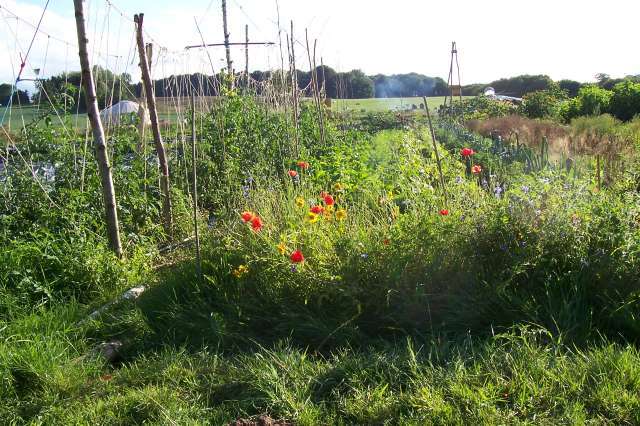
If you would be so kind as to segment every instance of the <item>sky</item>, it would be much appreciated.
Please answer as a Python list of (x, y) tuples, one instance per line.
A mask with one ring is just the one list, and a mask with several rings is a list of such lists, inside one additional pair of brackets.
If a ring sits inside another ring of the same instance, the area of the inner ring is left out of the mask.
[[(280, 66), (279, 32), (283, 40), (284, 57), (287, 58), (285, 39), (293, 19), (298, 69), (308, 69), (304, 29), (308, 29), (311, 44), (317, 38), (317, 58), (340, 72), (359, 68), (369, 75), (414, 72), (448, 79), (451, 41), (457, 42), (462, 84), (478, 83), (521, 74), (546, 74), (557, 80), (566, 78), (592, 82), (596, 73), (604, 72), (614, 77), (640, 73), (640, 56), (637, 50), (637, 20), (640, 15), (640, 0), (610, 0), (606, 2), (591, 0), (460, 0), (456, 2), (425, 0), (278, 0), (227, 0), (231, 41), (243, 42), (246, 23), (251, 41), (273, 41), (277, 45), (250, 47), (250, 69), (274, 69)], [(156, 44), (153, 77), (189, 72), (211, 72), (212, 66), (218, 71), (224, 66), (224, 48), (209, 48), (210, 61), (204, 49), (184, 50), (185, 46), (201, 43), (201, 37), (196, 28), (196, 19), (206, 42), (223, 42), (221, 0), (89, 0), (84, 3), (92, 62), (120, 72), (129, 72), (136, 82), (139, 78), (134, 41), (133, 13), (144, 12), (147, 40)], [(65, 71), (79, 69), (73, 0), (51, 0), (30, 53), (24, 77), (34, 78), (33, 69), (40, 68), (40, 75), (45, 77)], [(24, 56), (35, 30), (23, 21), (37, 24), (47, 0), (0, 0), (0, 54), (4, 58), (0, 73), (0, 81), (12, 82), (20, 66), (20, 54)], [(244, 69), (244, 47), (232, 49), (235, 69)]]

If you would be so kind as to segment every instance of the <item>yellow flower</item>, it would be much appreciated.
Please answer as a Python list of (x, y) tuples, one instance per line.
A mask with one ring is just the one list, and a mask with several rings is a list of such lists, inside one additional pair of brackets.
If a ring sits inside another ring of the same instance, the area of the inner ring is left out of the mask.
[(284, 242), (280, 242), (277, 246), (278, 252), (282, 255), (283, 255), (287, 252), (287, 248)]
[(305, 206), (305, 201), (303, 197), (298, 196), (295, 200), (295, 205), (299, 208), (301, 208)]
[(338, 192), (344, 190), (344, 185), (340, 183), (335, 183), (333, 189), (334, 187), (334, 191)]
[(316, 223), (319, 219), (319, 215), (312, 212), (308, 212), (306, 217), (305, 220), (309, 223)]
[(347, 214), (346, 210), (341, 208), (342, 209), (338, 209), (335, 214), (337, 220), (341, 221), (347, 218)]
[[(327, 209), (327, 207), (323, 213), (323, 216), (325, 220), (330, 221), (333, 219), (333, 209)], [(334, 207), (332, 206), (326, 206), (329, 207)]]
[(332, 213), (334, 209), (334, 205), (332, 204), (330, 205), (326, 205), (324, 209), (325, 211), (325, 215), (327, 212)]
[(240, 278), (249, 272), (249, 267), (246, 265), (239, 265), (237, 268), (232, 271), (232, 273), (234, 276), (234, 277), (239, 279)]

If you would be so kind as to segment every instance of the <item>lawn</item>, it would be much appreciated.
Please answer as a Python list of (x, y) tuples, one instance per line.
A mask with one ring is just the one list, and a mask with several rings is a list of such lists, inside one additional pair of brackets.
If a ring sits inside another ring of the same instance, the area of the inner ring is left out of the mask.
[[(332, 101), (332, 109), (339, 111), (374, 112), (393, 111), (398, 111), (411, 110), (415, 104), (417, 109), (424, 102), (422, 97), (410, 97), (408, 98), (381, 98), (359, 99), (337, 99)], [(440, 106), (444, 103), (445, 97), (428, 97), (427, 100), (429, 108), (433, 112), (437, 111)]]

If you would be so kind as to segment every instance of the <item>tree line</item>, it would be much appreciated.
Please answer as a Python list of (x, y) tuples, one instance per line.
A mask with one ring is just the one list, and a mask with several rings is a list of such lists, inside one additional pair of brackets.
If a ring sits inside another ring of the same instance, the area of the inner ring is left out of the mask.
[[(336, 99), (348, 99), (427, 96), (444, 96), (447, 92), (447, 84), (443, 79), (415, 73), (388, 75), (378, 74), (370, 77), (360, 70), (338, 72), (325, 64), (315, 69), (319, 87), (326, 97)], [(37, 81), (35, 92), (30, 95), (27, 91), (18, 90), (13, 93), (13, 104), (27, 105), (39, 102), (56, 102), (56, 107), (64, 105), (71, 111), (86, 112), (86, 103), (81, 83), (81, 73), (76, 71), (56, 75)], [(218, 96), (221, 92), (221, 83), (225, 77), (223, 73), (212, 75), (195, 73), (191, 74), (174, 75), (153, 81), (156, 97), (189, 96), (193, 94), (205, 96)], [(130, 74), (118, 74), (99, 66), (94, 66), (93, 70), (96, 86), (99, 107), (104, 108), (121, 100), (139, 98), (142, 94), (142, 87), (140, 83), (132, 83)], [(268, 87), (280, 87), (291, 84), (291, 74), (278, 71), (258, 71), (250, 72), (249, 79), (243, 74), (236, 74), (236, 86), (241, 89), (249, 89), (259, 95), (264, 94)], [(303, 96), (312, 96), (312, 76), (310, 71), (296, 70), (297, 85)], [(0, 103), (6, 105), (12, 92), (12, 85), (3, 83), (0, 87)]]
[[(326, 97), (335, 99), (443, 96), (448, 93), (447, 83), (441, 78), (412, 73), (388, 75), (380, 74), (369, 76), (360, 70), (339, 72), (323, 64), (315, 69), (319, 86)], [(464, 85), (461, 90), (464, 97), (481, 95), (486, 87), (492, 86), (498, 94), (518, 97), (537, 92), (553, 92), (558, 89), (569, 98), (576, 98), (583, 87), (594, 86), (611, 92), (617, 84), (626, 81), (640, 82), (640, 76), (629, 76), (623, 79), (615, 79), (604, 73), (596, 74), (597, 83), (583, 83), (572, 80), (555, 81), (546, 75), (523, 75), (496, 80), (489, 83)], [(7, 105), (11, 95), (13, 105), (26, 105), (38, 102), (57, 102), (56, 107), (65, 106), (70, 110), (83, 112), (87, 109), (82, 91), (80, 72), (70, 72), (53, 76), (36, 82), (36, 91), (30, 95), (26, 90), (12, 91), (12, 84), (0, 84), (0, 104)], [(206, 96), (218, 96), (224, 76), (221, 72), (213, 76), (195, 72), (194, 74), (174, 75), (153, 81), (156, 97), (189, 96), (193, 93)], [(104, 108), (121, 100), (139, 98), (142, 93), (141, 83), (133, 83), (130, 74), (117, 74), (99, 66), (94, 66), (99, 107)], [(248, 80), (243, 73), (235, 75), (238, 88), (249, 89), (261, 96), (268, 87), (280, 87), (291, 84), (291, 74), (277, 71), (252, 71)], [(296, 79), (302, 96), (312, 96), (311, 71), (296, 70)]]

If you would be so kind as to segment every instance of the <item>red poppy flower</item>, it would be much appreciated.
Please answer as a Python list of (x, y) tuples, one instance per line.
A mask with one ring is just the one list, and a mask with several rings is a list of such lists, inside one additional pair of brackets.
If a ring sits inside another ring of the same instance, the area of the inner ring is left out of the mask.
[(289, 176), (293, 178), (297, 176), (298, 174), (298, 172), (294, 170), (289, 170), (288, 172)]
[(304, 170), (308, 169), (310, 165), (309, 164), (308, 162), (303, 161), (299, 161), (298, 163), (297, 161), (297, 166)]
[(324, 207), (320, 205), (316, 205), (312, 207), (311, 207), (310, 211), (315, 214), (322, 214), (324, 210)]
[(295, 250), (295, 251), (291, 253), (290, 258), (291, 262), (296, 263), (300, 263), (304, 261), (305, 259), (303, 253), (299, 250)]
[(475, 174), (480, 174), (482, 171), (482, 167), (479, 165), (474, 165), (471, 169), (472, 173)]
[(334, 199), (331, 195), (327, 194), (323, 197), (325, 203), (327, 206), (331, 206), (335, 204), (335, 200)]
[(251, 222), (251, 226), (254, 232), (259, 232), (263, 226), (263, 224), (261, 218), (258, 216), (256, 216), (252, 218)]
[(470, 157), (470, 156), (475, 154), (474, 150), (470, 148), (463, 148), (461, 151), (461, 155), (464, 157)]
[(440, 215), (445, 216), (449, 215), (449, 210), (447, 209), (441, 209), (439, 213)]
[(241, 213), (241, 217), (242, 219), (245, 223), (249, 222), (254, 218), (254, 214), (252, 212), (248, 211), (245, 211)]

